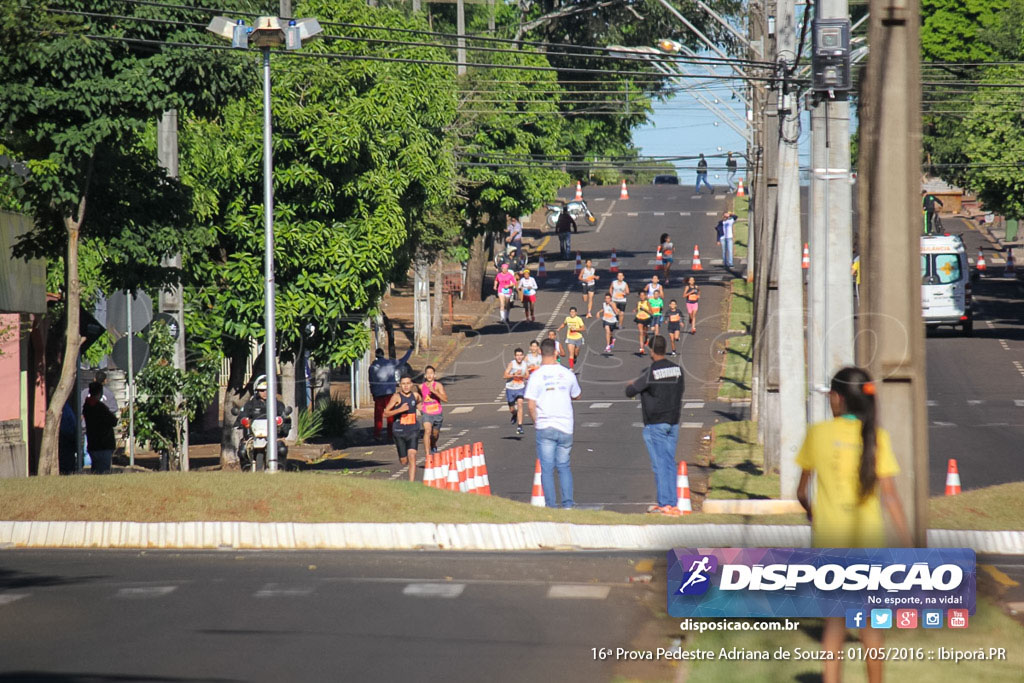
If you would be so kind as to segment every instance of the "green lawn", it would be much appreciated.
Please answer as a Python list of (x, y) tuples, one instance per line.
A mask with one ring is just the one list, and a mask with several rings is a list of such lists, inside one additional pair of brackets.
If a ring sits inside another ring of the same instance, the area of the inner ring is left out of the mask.
[(726, 399), (749, 399), (751, 395), (751, 381), (752, 371), (751, 336), (744, 335), (728, 338), (726, 345), (726, 357), (718, 394), (719, 398)]
[(732, 279), (731, 284), (731, 290), (728, 332), (750, 332), (752, 326), (753, 304), (753, 284), (748, 282), (744, 279)]
[(734, 226), (734, 259), (746, 258), (748, 254), (749, 235), (748, 212), (749, 203), (747, 197), (734, 198), (733, 212), (738, 216), (737, 221)]

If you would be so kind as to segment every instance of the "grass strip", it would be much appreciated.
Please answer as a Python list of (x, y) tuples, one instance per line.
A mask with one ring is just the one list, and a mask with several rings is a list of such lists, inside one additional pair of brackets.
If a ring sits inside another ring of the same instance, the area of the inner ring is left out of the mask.
[(733, 212), (738, 216), (737, 221), (734, 225), (734, 257), (736, 260), (748, 257), (749, 233), (749, 225), (748, 221), (749, 211), (749, 202), (747, 197), (734, 198)]
[(729, 338), (726, 344), (726, 358), (718, 393), (719, 399), (749, 399), (751, 394), (752, 359), (751, 344), (751, 335), (745, 335)]
[(745, 279), (740, 278), (731, 280), (731, 287), (729, 321), (728, 331), (749, 333), (752, 327), (753, 305), (753, 283), (748, 283)]

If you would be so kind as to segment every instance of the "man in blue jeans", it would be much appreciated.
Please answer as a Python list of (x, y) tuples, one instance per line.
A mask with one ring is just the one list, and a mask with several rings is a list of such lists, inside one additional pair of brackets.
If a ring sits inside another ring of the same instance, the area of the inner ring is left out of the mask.
[(581, 392), (575, 373), (557, 363), (555, 341), (545, 338), (540, 344), (542, 360), (541, 365), (530, 376), (526, 387), (525, 396), (536, 431), (537, 454), (541, 465), (541, 476), (546, 506), (551, 508), (558, 507), (555, 489), (554, 470), (558, 470), (562, 509), (574, 507), (572, 474), (570, 467), (570, 455), (573, 442), (574, 420), (572, 401), (580, 398)]
[(657, 497), (657, 504), (647, 508), (649, 513), (677, 516), (681, 514), (677, 506), (676, 471), (676, 452), (684, 384), (681, 368), (665, 358), (667, 343), (663, 336), (657, 335), (651, 344), (652, 363), (643, 374), (626, 386), (626, 397), (640, 395), (644, 426), (643, 435), (655, 477)]

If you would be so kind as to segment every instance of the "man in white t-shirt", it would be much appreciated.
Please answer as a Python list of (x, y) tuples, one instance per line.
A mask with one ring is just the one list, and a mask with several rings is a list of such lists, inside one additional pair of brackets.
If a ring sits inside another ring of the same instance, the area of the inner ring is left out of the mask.
[(558, 470), (562, 508), (574, 508), (572, 475), (570, 467), (570, 455), (573, 442), (574, 420), (572, 401), (580, 398), (581, 392), (575, 373), (557, 363), (554, 340), (544, 339), (541, 343), (542, 365), (531, 374), (527, 383), (525, 395), (536, 430), (537, 454), (541, 464), (542, 484), (547, 507), (558, 507), (555, 490), (554, 471)]
[(737, 216), (729, 211), (723, 213), (722, 219), (720, 223), (720, 234), (718, 240), (722, 248), (723, 264), (726, 268), (733, 268), (733, 244), (734, 236), (733, 229)]

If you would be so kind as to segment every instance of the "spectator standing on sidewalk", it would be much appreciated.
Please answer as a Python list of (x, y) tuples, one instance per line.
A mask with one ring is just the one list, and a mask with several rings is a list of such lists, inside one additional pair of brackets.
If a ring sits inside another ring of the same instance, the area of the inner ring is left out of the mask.
[(649, 507), (647, 512), (675, 516), (681, 514), (677, 507), (676, 470), (676, 451), (684, 386), (684, 380), (680, 366), (666, 359), (665, 355), (667, 343), (664, 336), (654, 336), (651, 348), (652, 363), (640, 376), (626, 386), (626, 397), (640, 396), (644, 426), (642, 431), (655, 477), (657, 504)]
[(92, 463), (91, 472), (97, 474), (104, 474), (110, 472), (113, 453), (116, 447), (114, 429), (117, 423), (117, 419), (113, 412), (102, 402), (103, 386), (101, 382), (93, 381), (89, 386), (89, 395), (84, 402), (82, 413), (85, 423), (87, 436), (89, 440)]
[(542, 483), (546, 505), (550, 508), (558, 507), (555, 489), (554, 471), (557, 467), (562, 508), (574, 508), (573, 485), (570, 461), (574, 429), (574, 418), (572, 402), (581, 396), (581, 391), (575, 374), (557, 363), (554, 339), (546, 339), (541, 342), (542, 365), (528, 378), (525, 395), (536, 430), (537, 455), (541, 465)]
[[(400, 360), (386, 358), (384, 350), (379, 347), (376, 351), (376, 358), (368, 369), (370, 388), (374, 401), (374, 439), (380, 441), (384, 415), (384, 411), (388, 403), (397, 390), (398, 380), (406, 363), (411, 356), (413, 350), (411, 347)], [(393, 440), (393, 427), (394, 417), (388, 417), (387, 422), (387, 434), (388, 440)]]

